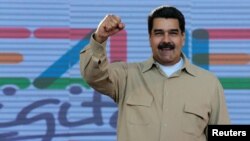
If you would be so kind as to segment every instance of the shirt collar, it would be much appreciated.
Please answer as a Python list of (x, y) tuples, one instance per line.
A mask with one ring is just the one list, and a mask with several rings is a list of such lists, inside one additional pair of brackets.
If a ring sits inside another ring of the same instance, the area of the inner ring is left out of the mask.
[[(182, 66), (182, 70), (186, 70), (186, 72), (193, 76), (197, 76), (198, 72), (197, 74), (196, 67), (192, 64), (190, 63), (188, 59), (182, 51), (181, 55), (183, 59), (184, 63), (183, 68)], [(143, 74), (145, 72), (146, 72), (152, 68), (152, 67), (157, 66), (157, 64), (152, 55), (147, 61), (143, 62), (142, 69)]]

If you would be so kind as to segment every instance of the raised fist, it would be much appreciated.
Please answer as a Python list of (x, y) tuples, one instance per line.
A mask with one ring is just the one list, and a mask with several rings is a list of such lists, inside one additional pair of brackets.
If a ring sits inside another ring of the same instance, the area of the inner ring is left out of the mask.
[(97, 42), (102, 43), (108, 39), (108, 37), (113, 35), (117, 33), (123, 29), (124, 29), (125, 26), (123, 22), (122, 24), (120, 17), (117, 17), (119, 16), (108, 14), (110, 15), (106, 15), (104, 18), (99, 24), (94, 34), (95, 35), (94, 37)]

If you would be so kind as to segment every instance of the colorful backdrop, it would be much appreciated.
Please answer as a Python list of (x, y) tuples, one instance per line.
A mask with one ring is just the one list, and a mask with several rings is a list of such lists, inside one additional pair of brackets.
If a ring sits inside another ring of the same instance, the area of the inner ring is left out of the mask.
[(213, 72), (218, 76), (224, 88), (231, 120), (233, 124), (250, 124), (250, 12), (250, 2), (246, 0), (237, 1), (233, 0), (144, 0), (137, 1), (133, 0), (94, 0), (90, 1), (80, 0), (0, 0), (0, 141), (116, 141), (116, 127), (117, 109), (116, 105), (109, 97), (100, 95), (87, 85), (80, 75), (79, 70), (79, 52), (89, 41), (90, 36), (97, 26), (100, 20), (108, 13), (118, 14), (126, 25), (126, 29), (109, 39), (107, 51), (110, 62), (119, 60), (130, 62), (138, 62), (147, 59), (151, 54), (147, 32), (147, 15), (154, 8), (163, 4), (174, 5), (182, 11), (186, 18), (186, 42), (183, 50), (193, 63)]

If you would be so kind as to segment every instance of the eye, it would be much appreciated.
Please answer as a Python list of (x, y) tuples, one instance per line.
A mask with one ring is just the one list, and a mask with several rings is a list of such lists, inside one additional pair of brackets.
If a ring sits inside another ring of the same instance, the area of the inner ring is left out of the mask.
[(169, 33), (169, 35), (174, 36), (180, 35), (178, 34), (180, 33), (179, 30), (170, 30)]
[(155, 34), (153, 35), (157, 36), (161, 36), (165, 33), (161, 32), (158, 31), (153, 33)]
[(174, 31), (169, 33), (171, 35), (178, 35), (178, 32)]

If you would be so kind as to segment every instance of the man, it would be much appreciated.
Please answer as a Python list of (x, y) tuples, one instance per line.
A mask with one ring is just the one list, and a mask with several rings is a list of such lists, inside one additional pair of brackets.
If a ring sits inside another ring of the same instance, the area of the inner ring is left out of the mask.
[(184, 44), (185, 38), (185, 20), (183, 15), (179, 10), (174, 7), (166, 6), (161, 6), (152, 11), (148, 17), (148, 28), (149, 38), (153, 56), (144, 62), (138, 63), (129, 63), (119, 62), (109, 64), (107, 58), (105, 50), (106, 40), (111, 36), (117, 33), (125, 27), (120, 18), (114, 15), (107, 15), (100, 23), (97, 29), (93, 35), (89, 44), (80, 54), (80, 59), (81, 73), (88, 84), (98, 91), (111, 97), (118, 105), (118, 141), (207, 141), (207, 128), (209, 124), (229, 124), (229, 118), (227, 110), (222, 86), (218, 80), (213, 74), (190, 63), (181, 50)]

